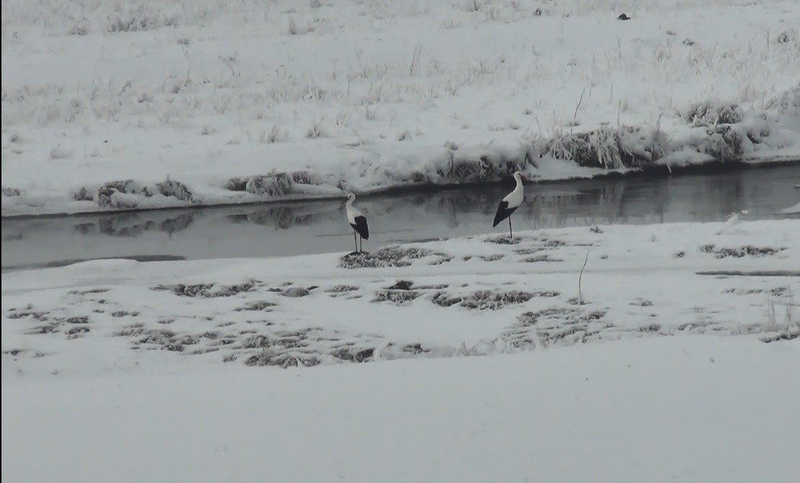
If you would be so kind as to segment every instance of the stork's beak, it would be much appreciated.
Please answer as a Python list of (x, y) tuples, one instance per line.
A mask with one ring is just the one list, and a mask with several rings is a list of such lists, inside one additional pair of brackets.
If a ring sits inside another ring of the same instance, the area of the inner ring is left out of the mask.
[(346, 197), (340, 204), (340, 207), (346, 206), (345, 205), (347, 202), (348, 201)]

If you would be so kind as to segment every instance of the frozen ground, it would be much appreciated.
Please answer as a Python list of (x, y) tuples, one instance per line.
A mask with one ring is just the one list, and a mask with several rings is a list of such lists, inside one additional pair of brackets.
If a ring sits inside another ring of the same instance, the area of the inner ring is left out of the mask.
[[(547, 179), (596, 175), (603, 172), (716, 161), (725, 163), (791, 160), (800, 157), (800, 34), (793, 19), (800, 18), (800, 4), (793, 0), (747, 1), (521, 1), (233, 2), (126, 1), (112, 0), (62, 2), (10, 0), (2, 3), (2, 215), (37, 214), (342, 195), (347, 190), (366, 192), (397, 186), (493, 181), (520, 167), (532, 178)], [(633, 19), (616, 20), (622, 11)]]
[[(96, 261), (61, 268), (2, 273), (2, 452), (4, 477), (10, 480), (77, 479), (84, 481), (204, 481), (265, 479), (300, 481), (484, 481), (498, 479), (505, 481), (793, 481), (798, 472), (800, 386), (791, 381), (791, 369), (800, 363), (800, 319), (795, 296), (800, 289), (800, 220), (553, 229), (519, 232), (513, 242), (498, 234), (434, 242), (372, 248), (369, 255), (336, 254), (268, 259), (166, 262)], [(588, 251), (588, 261), (578, 291), (578, 279)]]

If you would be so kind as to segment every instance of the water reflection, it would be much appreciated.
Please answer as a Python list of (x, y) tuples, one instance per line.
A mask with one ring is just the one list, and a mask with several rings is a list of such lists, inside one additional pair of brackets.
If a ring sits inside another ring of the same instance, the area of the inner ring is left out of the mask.
[[(8, 267), (46, 264), (68, 259), (143, 256), (175, 256), (191, 258), (292, 255), (347, 250), (350, 233), (338, 201), (325, 201), (134, 213), (125, 213), (42, 219), (4, 220), (2, 226), (2, 266)], [(800, 193), (793, 185), (800, 183), (800, 167), (792, 166), (708, 175), (686, 175), (667, 178), (637, 178), (577, 181), (551, 184), (526, 185), (526, 202), (514, 217), (519, 230), (615, 223), (652, 223), (724, 220), (732, 212), (748, 209), (752, 218), (770, 217), (778, 210), (797, 203)], [(450, 237), (492, 231), (490, 221), (498, 203), (511, 186), (497, 186), (448, 190), (431, 193), (415, 192), (360, 198), (357, 206), (369, 216), (371, 230), (374, 234), (370, 247), (386, 242)]]

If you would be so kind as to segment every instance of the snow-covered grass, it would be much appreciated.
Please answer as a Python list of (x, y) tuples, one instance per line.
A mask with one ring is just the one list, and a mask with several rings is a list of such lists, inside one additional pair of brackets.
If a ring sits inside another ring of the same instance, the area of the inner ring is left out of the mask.
[[(800, 6), (792, 0), (749, 1), (522, 1), (234, 2), (123, 1), (113, 0), (28, 2), (12, 0), (2, 4), (2, 215), (152, 207), (339, 195), (347, 190), (370, 191), (396, 186), (491, 181), (519, 167), (540, 180), (593, 175), (611, 169), (704, 162), (798, 158), (800, 39), (791, 19), (800, 15)], [(177, 197), (156, 187), (168, 179), (186, 186), (190, 197)], [(282, 190), (250, 188), (283, 182), (281, 176), (290, 181)], [(633, 18), (627, 22), (615, 19), (623, 11)], [(247, 184), (256, 175), (263, 182)]]

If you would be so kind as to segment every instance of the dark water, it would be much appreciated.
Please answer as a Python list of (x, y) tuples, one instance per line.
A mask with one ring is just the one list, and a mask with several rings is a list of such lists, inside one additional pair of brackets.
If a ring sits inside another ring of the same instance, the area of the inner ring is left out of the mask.
[[(339, 201), (310, 202), (117, 214), (101, 214), (54, 218), (2, 220), (2, 269), (63, 264), (87, 259), (128, 257), (143, 260), (281, 256), (353, 250), (353, 238)], [(659, 178), (635, 178), (574, 181), (526, 186), (526, 202), (513, 217), (516, 230), (617, 223), (644, 224), (686, 221), (724, 221), (733, 211), (750, 210), (747, 219), (773, 218), (778, 210), (791, 206), (800, 201), (800, 165), (744, 170), (721, 174), (689, 174)], [(367, 250), (391, 242), (429, 239), (492, 232), (491, 221), (498, 202), (511, 189), (506, 184), (432, 192), (407, 192), (358, 199), (356, 205), (368, 216), (372, 238), (364, 245)], [(499, 233), (507, 231), (507, 223), (493, 230)]]

